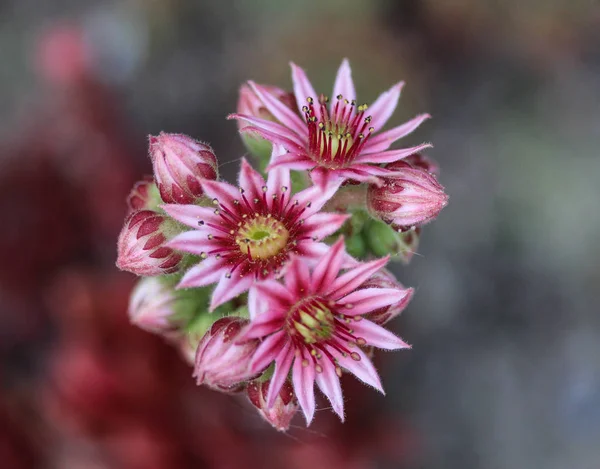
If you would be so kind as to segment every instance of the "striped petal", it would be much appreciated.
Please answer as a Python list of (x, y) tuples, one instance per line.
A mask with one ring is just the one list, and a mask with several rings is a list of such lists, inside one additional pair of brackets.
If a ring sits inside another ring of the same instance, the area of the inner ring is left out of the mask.
[(401, 125), (384, 132), (379, 133), (371, 138), (366, 142), (362, 152), (363, 154), (380, 152), (388, 149), (391, 144), (400, 139), (408, 135), (418, 128), (423, 122), (431, 117), (429, 114), (422, 114)]

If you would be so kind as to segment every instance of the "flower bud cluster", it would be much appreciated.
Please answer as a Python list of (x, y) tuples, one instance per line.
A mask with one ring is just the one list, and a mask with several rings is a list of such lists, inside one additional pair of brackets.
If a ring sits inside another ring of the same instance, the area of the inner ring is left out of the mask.
[(309, 425), (316, 411), (315, 388), (319, 389), (341, 420), (346, 418), (340, 378), (346, 372), (381, 392), (383, 388), (371, 359), (374, 349), (397, 350), (411, 347), (385, 327), (406, 308), (415, 291), (402, 285), (385, 266), (390, 259), (407, 263), (416, 251), (422, 226), (436, 218), (449, 199), (438, 180), (438, 165), (421, 153), (432, 145), (425, 143), (408, 148), (392, 149), (393, 143), (416, 129), (430, 115), (422, 114), (405, 123), (382, 132), (396, 105), (403, 85), (402, 81), (385, 92), (370, 106), (358, 103), (349, 63), (345, 59), (338, 70), (331, 97), (316, 93), (302, 68), (292, 64), (293, 92), (249, 81), (240, 88), (237, 113), (232, 116), (248, 149), (264, 170), (261, 174), (243, 157), (236, 186), (219, 178), (217, 157), (208, 145), (185, 135), (163, 133), (149, 137), (149, 152), (154, 174), (135, 184), (127, 201), (129, 211), (118, 241), (117, 267), (142, 277), (132, 294), (129, 311), (130, 322), (143, 329), (163, 336), (180, 349), (184, 358), (193, 366), (196, 383), (221, 392), (244, 393), (263, 419), (279, 430), (286, 431), (299, 408)]

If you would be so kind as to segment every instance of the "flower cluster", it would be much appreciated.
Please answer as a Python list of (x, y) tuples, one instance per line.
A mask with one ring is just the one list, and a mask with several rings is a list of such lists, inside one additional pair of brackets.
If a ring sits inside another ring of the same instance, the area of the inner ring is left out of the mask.
[(344, 401), (339, 377), (347, 372), (383, 393), (383, 386), (370, 358), (374, 349), (396, 350), (410, 347), (384, 326), (404, 310), (414, 293), (383, 267), (391, 260), (409, 261), (417, 245), (421, 226), (435, 219), (448, 200), (437, 178), (437, 166), (420, 152), (432, 145), (425, 143), (408, 148), (390, 149), (391, 145), (417, 128), (429, 116), (425, 113), (399, 126), (381, 131), (396, 107), (404, 83), (398, 83), (378, 97), (372, 105), (358, 104), (348, 61), (344, 60), (337, 74), (331, 99), (315, 92), (304, 71), (292, 63), (293, 92), (249, 82), (241, 87), (237, 114), (232, 115), (249, 150), (265, 171), (264, 175), (243, 157), (236, 185), (219, 179), (217, 159), (211, 147), (184, 135), (163, 133), (148, 140), (155, 176), (136, 183), (128, 200), (130, 212), (119, 237), (117, 267), (144, 277), (132, 295), (129, 314), (133, 323), (173, 342), (192, 365), (198, 383), (222, 392), (245, 393), (262, 416), (278, 430), (286, 430), (299, 407), (310, 425), (316, 409), (315, 385), (329, 401), (334, 412), (344, 421)]

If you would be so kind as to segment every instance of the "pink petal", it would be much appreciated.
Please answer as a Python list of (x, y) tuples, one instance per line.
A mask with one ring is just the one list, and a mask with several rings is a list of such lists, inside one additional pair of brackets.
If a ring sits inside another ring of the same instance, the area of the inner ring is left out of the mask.
[(293, 132), (287, 127), (279, 123), (256, 117), (240, 114), (232, 114), (228, 116), (229, 119), (233, 118), (246, 121), (253, 126), (273, 134), (279, 135), (286, 138), (300, 148), (303, 148), (305, 144), (303, 139), (298, 136), (295, 132)]
[(340, 174), (340, 170), (334, 170), (326, 169), (321, 167), (317, 167), (310, 172), (311, 178), (314, 184), (322, 190), (326, 190), (327, 187), (332, 184), (336, 184), (339, 186), (343, 181), (342, 175)]
[(340, 228), (351, 215), (332, 213), (318, 213), (309, 217), (307, 221), (302, 227), (302, 229), (305, 235), (310, 237), (316, 241), (334, 233)]
[(409, 148), (385, 151), (377, 153), (362, 154), (356, 159), (356, 163), (370, 163), (374, 164), (389, 163), (395, 162), (399, 160), (419, 152), (427, 148), (431, 148), (432, 144), (427, 143)]
[(297, 256), (293, 256), (291, 260), (287, 265), (284, 277), (285, 279), (286, 287), (295, 297), (302, 298), (312, 293), (310, 286), (310, 275), (308, 266), (305, 260)]
[(377, 130), (381, 130), (393, 113), (397, 105), (400, 94), (405, 82), (399, 82), (387, 91), (383, 92), (369, 108), (366, 112), (372, 116), (372, 120), (371, 125)]
[(269, 112), (284, 125), (286, 126), (299, 135), (307, 135), (308, 133), (306, 125), (299, 116), (286, 106), (278, 99), (272, 95), (267, 89), (262, 86), (250, 81), (249, 85), (263, 103)]
[[(252, 359), (250, 367), (252, 373), (259, 373), (268, 367), (275, 359), (284, 345), (286, 340), (286, 333), (282, 330), (271, 335), (264, 339), (255, 352)], [(243, 330), (240, 335), (244, 334)]]
[(287, 341), (275, 361), (275, 368), (267, 394), (266, 404), (267, 408), (271, 408), (274, 404), (277, 397), (284, 383), (288, 376), (294, 357), (294, 349), (289, 341)]
[(219, 306), (248, 290), (254, 281), (254, 276), (248, 275), (241, 277), (234, 272), (229, 279), (224, 275), (220, 280), (212, 295), (209, 311), (212, 312)]
[(316, 373), (316, 381), (320, 389), (330, 402), (335, 413), (338, 415), (342, 422), (344, 421), (344, 405), (342, 391), (339, 379), (336, 373), (334, 364), (328, 359), (324, 359), (319, 362), (324, 370), (320, 373)]
[(339, 180), (330, 184), (324, 188), (317, 186), (312, 186), (296, 194), (295, 199), (296, 198), (301, 206), (306, 208), (302, 215), (306, 218), (320, 211), (325, 204), (330, 200), (337, 191), (342, 180)]
[[(267, 199), (270, 207), (274, 205), (273, 195), (277, 196), (278, 200), (289, 200), (291, 189), (290, 171), (289, 168), (281, 167), (274, 168), (268, 174), (268, 179), (266, 183), (268, 188), (267, 193)], [(281, 147), (277, 145), (273, 145), (273, 156), (277, 153), (280, 155)]]
[(284, 324), (286, 311), (268, 310), (254, 318), (244, 331), (241, 332), (239, 337), (237, 340), (241, 342), (251, 339), (265, 337), (279, 330)]
[(370, 153), (375, 153), (386, 150), (394, 142), (410, 134), (423, 123), (423, 122), (431, 117), (429, 114), (422, 114), (401, 125), (384, 132), (378, 134), (370, 138), (365, 145), (361, 153), (363, 154)]
[(198, 255), (205, 254), (215, 248), (216, 244), (215, 240), (209, 240), (207, 234), (196, 230), (193, 230), (184, 232), (176, 236), (166, 243), (165, 246), (174, 249)]
[[(205, 180), (201, 182), (202, 188), (206, 196), (210, 199), (216, 199), (219, 204), (223, 204), (231, 210), (236, 212), (236, 208), (232, 201), (240, 198), (239, 189), (228, 183)], [(219, 206), (215, 203), (215, 209)]]
[(339, 67), (334, 85), (330, 108), (331, 112), (333, 112), (334, 104), (337, 100), (336, 97), (341, 94), (346, 99), (349, 101), (356, 99), (356, 94), (354, 84), (351, 75), (351, 69), (348, 60), (344, 59), (340, 67)]
[(296, 299), (289, 290), (285, 288), (282, 284), (274, 280), (269, 280), (263, 281), (257, 283), (254, 288), (257, 290), (257, 294), (262, 295), (270, 305), (270, 309), (276, 308), (281, 309), (286, 309), (297, 301)]
[[(245, 158), (242, 158), (241, 163), (241, 167), (238, 180), (239, 187), (247, 192), (246, 197), (249, 200), (256, 198), (262, 199), (263, 190), (262, 188), (266, 185), (263, 177), (249, 164)], [(240, 197), (239, 192), (237, 197)]]
[[(309, 97), (313, 98), (316, 104), (318, 103), (319, 97), (315, 91), (311, 83), (307, 77), (303, 69), (292, 63), (290, 63), (292, 71), (292, 79), (295, 97), (296, 99), (299, 112), (303, 115), (302, 107), (307, 104), (307, 98)], [(320, 121), (321, 117), (320, 107), (316, 105), (314, 107), (314, 114)]]
[(372, 386), (383, 394), (385, 394), (383, 390), (379, 376), (371, 361), (360, 348), (356, 347), (352, 349), (352, 352), (358, 354), (360, 360), (355, 360), (349, 355), (344, 356), (336, 350), (330, 347), (328, 347), (331, 354), (336, 357), (339, 365), (355, 375), (359, 379), (368, 385)]
[[(315, 371), (312, 358), (304, 351), (301, 357), (296, 357), (293, 366), (292, 377), (294, 390), (305, 417), (308, 426), (311, 422), (314, 416), (315, 408), (314, 387), (315, 375)], [(302, 361), (308, 362), (308, 366), (303, 366)]]
[(361, 264), (353, 268), (336, 279), (328, 290), (327, 295), (333, 298), (339, 298), (343, 297), (357, 288), (373, 274), (384, 266), (389, 261), (389, 256), (369, 262)]
[(410, 292), (407, 290), (403, 290), (396, 288), (377, 288), (366, 288), (355, 291), (337, 301), (337, 304), (345, 306), (343, 314), (350, 316), (362, 315), (380, 308), (394, 304), (404, 299)]
[(320, 292), (329, 288), (329, 287), (338, 274), (343, 261), (345, 252), (344, 245), (344, 240), (341, 236), (336, 243), (332, 245), (330, 251), (319, 261), (314, 270), (312, 276), (312, 290), (315, 292)]
[(221, 219), (214, 214), (214, 209), (192, 205), (169, 204), (165, 204), (160, 206), (168, 215), (181, 223), (194, 228), (198, 228), (199, 226), (198, 221), (210, 222), (217, 222)]
[(217, 282), (226, 272), (226, 265), (224, 259), (216, 259), (216, 257), (209, 257), (187, 271), (177, 286), (178, 289), (192, 287), (197, 287), (206, 286)]
[(266, 298), (262, 297), (256, 289), (251, 287), (249, 290), (248, 299), (248, 304), (249, 316), (251, 320), (263, 313), (268, 309), (268, 302)]
[(360, 337), (366, 340), (368, 346), (373, 346), (381, 349), (392, 350), (410, 348), (410, 346), (394, 334), (386, 329), (364, 318), (357, 322), (353, 322), (352, 326), (355, 337)]
[(284, 167), (291, 170), (306, 170), (314, 168), (315, 164), (303, 151), (299, 153), (292, 152), (277, 156), (270, 162), (265, 170), (270, 171), (278, 167)]
[(254, 134), (273, 143), (279, 144), (285, 147), (289, 151), (293, 151), (300, 152), (305, 151), (304, 146), (300, 147), (293, 141), (281, 134), (270, 132), (261, 128), (253, 126), (248, 126), (238, 131), (241, 133)]

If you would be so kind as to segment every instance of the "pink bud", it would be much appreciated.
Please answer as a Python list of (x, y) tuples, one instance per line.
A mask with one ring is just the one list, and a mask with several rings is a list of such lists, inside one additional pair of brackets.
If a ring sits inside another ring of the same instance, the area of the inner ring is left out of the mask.
[(418, 166), (414, 166), (404, 160), (399, 160), (384, 167), (398, 173), (382, 178), (384, 182), (380, 187), (370, 185), (367, 192), (367, 205), (371, 214), (390, 224), (396, 229), (404, 230), (415, 226), (419, 226), (435, 219), (443, 207), (447, 205), (448, 197), (434, 175), (421, 167), (425, 160), (414, 160)]
[(247, 395), (252, 404), (258, 409), (261, 416), (275, 428), (280, 431), (286, 431), (289, 427), (292, 419), (298, 409), (298, 404), (292, 386), (289, 381), (285, 382), (275, 400), (274, 405), (268, 409), (266, 404), (268, 391), (270, 384), (270, 380), (262, 381), (256, 380), (249, 383), (247, 387)]
[(383, 325), (399, 315), (406, 307), (412, 298), (414, 291), (413, 287), (406, 289), (395, 277), (392, 273), (385, 269), (381, 269), (367, 279), (364, 283), (360, 285), (359, 289), (372, 288), (392, 288), (404, 290), (405, 296), (396, 303), (391, 305), (380, 308), (365, 315), (366, 318), (379, 325)]
[(156, 334), (169, 336), (175, 333), (176, 329), (174, 324), (170, 321), (170, 317), (174, 314), (174, 304), (176, 301), (176, 296), (173, 288), (169, 286), (162, 280), (156, 277), (147, 277), (141, 279), (132, 292), (129, 303), (128, 314), (131, 322), (140, 328)]
[(164, 202), (170, 203), (189, 204), (194, 202), (203, 194), (200, 182), (205, 179), (216, 180), (218, 175), (218, 165), (216, 157), (210, 146), (199, 142), (183, 134), (175, 134), (161, 133), (157, 136), (149, 136), (149, 150), (151, 159), (153, 164), (154, 174), (161, 197)]
[(129, 213), (140, 210), (155, 210), (158, 205), (153, 193), (156, 191), (156, 187), (154, 183), (154, 179), (150, 176), (146, 176), (144, 179), (135, 183), (130, 192), (127, 199), (127, 205), (129, 209)]
[[(240, 88), (237, 106), (237, 113), (241, 114), (273, 121), (277, 120), (267, 109), (263, 103), (247, 84), (243, 84)], [(293, 93), (285, 91), (277, 87), (268, 85), (262, 85), (269, 93), (275, 97), (286, 106), (295, 111), (296, 111), (296, 101)], [(249, 124), (242, 119), (237, 119), (238, 127), (240, 130)]]
[(215, 389), (229, 391), (238, 384), (253, 377), (249, 366), (252, 358), (259, 344), (257, 339), (251, 340), (242, 344), (236, 344), (234, 340), (241, 330), (249, 321), (237, 317), (231, 316), (218, 319), (205, 334), (198, 345), (196, 353), (194, 376), (197, 380), (198, 386), (203, 384)]
[(132, 213), (127, 217), (118, 239), (118, 258), (116, 264), (120, 269), (144, 276), (152, 276), (173, 273), (178, 270), (182, 255), (165, 246), (166, 242), (179, 232), (174, 223), (165, 216), (150, 210), (141, 210)]

